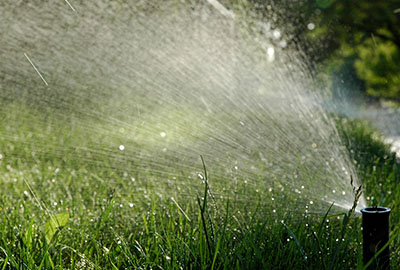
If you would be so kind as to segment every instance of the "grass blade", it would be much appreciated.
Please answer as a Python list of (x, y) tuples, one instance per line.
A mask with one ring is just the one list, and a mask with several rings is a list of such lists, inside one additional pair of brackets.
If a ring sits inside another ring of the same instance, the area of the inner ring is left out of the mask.
[(306, 264), (308, 264), (307, 256), (303, 248), (297, 239), (295, 235), (291, 229), (282, 221), (281, 220), (281, 224), (286, 228), (289, 233), (293, 238), (301, 253)]

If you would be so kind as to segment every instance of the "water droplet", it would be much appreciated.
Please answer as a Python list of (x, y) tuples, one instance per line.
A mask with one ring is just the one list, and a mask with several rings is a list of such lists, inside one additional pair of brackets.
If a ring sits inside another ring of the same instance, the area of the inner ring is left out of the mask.
[(273, 47), (269, 47), (267, 50), (267, 54), (270, 56), (273, 56), (275, 53), (275, 49)]
[(279, 39), (281, 36), (281, 32), (278, 30), (274, 30), (273, 32), (273, 36), (275, 39)]
[(270, 62), (274, 61), (275, 57), (275, 49), (273, 47), (269, 47), (267, 50), (267, 55), (269, 63)]

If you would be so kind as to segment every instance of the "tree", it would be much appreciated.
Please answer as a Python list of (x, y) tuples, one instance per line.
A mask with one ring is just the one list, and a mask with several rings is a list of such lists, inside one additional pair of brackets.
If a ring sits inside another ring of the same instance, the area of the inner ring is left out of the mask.
[(352, 59), (354, 68), (359, 79), (364, 82), (366, 93), (371, 96), (379, 98), (385, 98), (400, 101), (400, 3), (398, 0), (372, 1), (356, 1), (352, 0), (332, 1), (324, 0), (325, 4), (320, 21), (321, 26), (330, 26), (331, 30), (331, 35), (335, 36), (338, 47), (334, 55), (335, 58), (348, 59)]
[(293, 46), (304, 52), (310, 65), (314, 70), (324, 66), (331, 74), (355, 81), (359, 81), (359, 85), (368, 95), (378, 98), (385, 98), (400, 101), (400, 0), (370, 1), (344, 0), (310, 0), (304, 1), (282, 0), (249, 0), (254, 6), (253, 8), (274, 24), (285, 28), (288, 33), (285, 37), (289, 47)]

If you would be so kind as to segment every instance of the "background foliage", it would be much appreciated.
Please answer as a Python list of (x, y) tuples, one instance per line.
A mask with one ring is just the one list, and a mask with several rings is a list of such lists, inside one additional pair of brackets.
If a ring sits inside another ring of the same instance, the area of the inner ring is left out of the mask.
[(265, 18), (272, 18), (272, 25), (276, 27), (284, 22), (288, 46), (299, 48), (304, 52), (315, 72), (327, 72), (333, 77), (339, 77), (343, 79), (355, 81), (356, 88), (360, 89), (368, 96), (379, 99), (388, 99), (396, 102), (400, 101), (400, 41), (400, 4), (399, 0), (375, 1), (328, 0), (288, 1), (275, 1), (249, 0)]

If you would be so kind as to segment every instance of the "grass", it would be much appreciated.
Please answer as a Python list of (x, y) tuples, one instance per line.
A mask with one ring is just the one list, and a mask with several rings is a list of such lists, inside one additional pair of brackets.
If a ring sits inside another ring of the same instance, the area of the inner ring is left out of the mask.
[[(0, 115), (3, 123), (0, 128), (0, 188), (2, 192), (0, 199), (0, 269), (327, 269), (362, 269), (361, 220), (350, 212), (334, 214), (328, 204), (324, 214), (300, 214), (289, 203), (285, 209), (278, 209), (250, 188), (239, 198), (249, 198), (252, 202), (236, 200), (234, 196), (223, 200), (213, 195), (213, 189), (218, 181), (208, 176), (206, 165), (203, 169), (203, 184), (199, 184), (197, 196), (185, 192), (184, 174), (177, 174), (173, 182), (154, 183), (155, 176), (149, 172), (139, 172), (127, 161), (81, 150), (60, 147), (64, 145), (84, 145), (88, 136), (84, 133), (79, 136), (69, 136), (68, 128), (63, 128), (64, 123), (52, 123), (46, 126), (46, 119), (29, 119), (28, 115), (15, 108), (11, 111), (2, 110)], [(400, 196), (399, 182), (400, 178), (398, 161), (366, 126), (353, 122), (341, 123), (342, 135), (363, 177), (365, 197), (392, 208), (391, 231), (398, 231), (399, 220), (397, 206)], [(394, 270), (400, 263), (400, 247), (398, 239), (394, 237), (391, 243), (392, 264)]]

